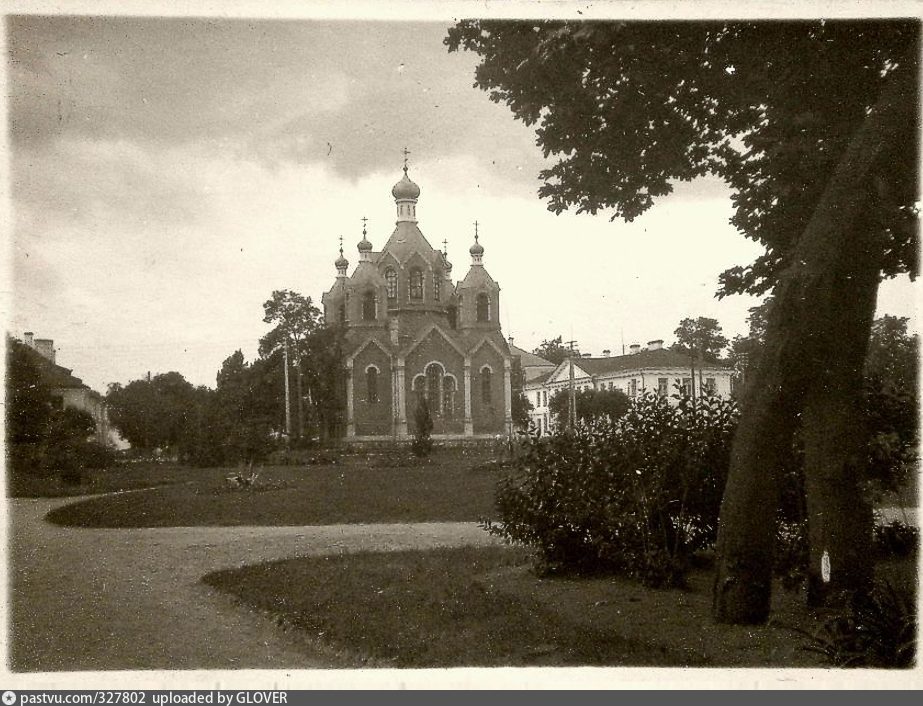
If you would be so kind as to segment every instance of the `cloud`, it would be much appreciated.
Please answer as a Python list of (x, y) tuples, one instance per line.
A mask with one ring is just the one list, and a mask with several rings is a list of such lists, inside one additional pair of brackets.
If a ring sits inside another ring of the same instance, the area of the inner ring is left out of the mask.
[(542, 161), (531, 130), (513, 120), (511, 113), (471, 87), (476, 57), (448, 53), (442, 42), (447, 26), (437, 23), (278, 21), (88, 17), (16, 17), (9, 21), (12, 91), (10, 121), (14, 147), (34, 146), (61, 139), (121, 140), (174, 146), (193, 143), (242, 158), (274, 163), (321, 164), (352, 179), (400, 165), (400, 149), (408, 145), (415, 161), (469, 151), (473, 143), (506, 179), (533, 182)]

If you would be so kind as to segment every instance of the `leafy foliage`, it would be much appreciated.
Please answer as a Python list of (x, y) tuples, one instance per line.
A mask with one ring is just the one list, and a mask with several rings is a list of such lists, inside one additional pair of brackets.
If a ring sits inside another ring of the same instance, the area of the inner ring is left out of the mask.
[(840, 667), (907, 668), (913, 667), (916, 654), (916, 637), (917, 625), (916, 602), (912, 592), (898, 590), (889, 582), (880, 582), (870, 592), (853, 596), (846, 611), (829, 619), (816, 634), (810, 635), (811, 643), (807, 649), (824, 654), (833, 665)]
[(635, 399), (620, 420), (608, 418), (578, 423), (574, 431), (538, 438), (526, 438), (512, 472), (498, 484), (497, 503), (500, 523), (486, 523), (490, 532), (537, 548), (545, 571), (611, 572), (634, 576), (649, 586), (681, 585), (693, 551), (709, 546), (715, 539), (719, 506), (729, 459), (730, 440), (738, 417), (734, 403), (710, 396), (699, 399), (694, 409), (690, 399), (680, 399), (678, 406), (649, 393)]
[(52, 412), (52, 403), (50, 393), (42, 382), (40, 372), (26, 346), (7, 335), (6, 364), (7, 375), (6, 382), (6, 424), (8, 444), (38, 443), (42, 440)]
[[(712, 173), (729, 183), (736, 211), (732, 221), (742, 234), (763, 244), (767, 250), (749, 268), (734, 267), (722, 276), (722, 293), (769, 291), (851, 139), (894, 67), (917, 58), (918, 26), (915, 21), (715, 22), (609, 22), (466, 20), (449, 29), (445, 42), (450, 51), (470, 50), (482, 57), (475, 73), (475, 85), (488, 92), (491, 101), (507, 104), (517, 119), (536, 127), (537, 142), (545, 156), (558, 160), (538, 175), (544, 182), (538, 193), (556, 214), (570, 207), (589, 214), (612, 207), (615, 217), (632, 220), (673, 189), (673, 183)], [(874, 178), (885, 196), (878, 224), (885, 254), (881, 270), (886, 276), (916, 269), (917, 145), (902, 143), (901, 150), (882, 160)]]
[(898, 557), (909, 557), (917, 555), (919, 550), (919, 540), (920, 534), (919, 529), (914, 526), (896, 520), (884, 525), (876, 525), (874, 532), (874, 544), (877, 554), (883, 558)]
[(699, 317), (697, 319), (687, 318), (683, 319), (675, 330), (676, 341), (672, 348), (680, 353), (692, 354), (710, 361), (716, 361), (728, 344), (728, 340), (722, 333), (721, 326), (715, 318)]
[(96, 425), (92, 416), (86, 412), (75, 408), (59, 408), (54, 404), (50, 391), (42, 382), (40, 371), (33, 358), (35, 354), (23, 344), (7, 336), (6, 412), (8, 435), (9, 468), (12, 474), (39, 476), (58, 474), (65, 482), (80, 483), (84, 469), (106, 469), (113, 461), (113, 453), (104, 446), (88, 439), (95, 433)]
[(536, 348), (532, 352), (542, 358), (557, 365), (564, 361), (567, 357), (573, 355), (574, 351), (564, 345), (562, 335), (555, 338), (543, 340), (541, 344)]
[(110, 385), (106, 398), (111, 421), (125, 439), (134, 447), (145, 450), (175, 448), (180, 442), (188, 426), (190, 411), (193, 407), (194, 387), (179, 373), (174, 371), (155, 375), (152, 379), (141, 379), (132, 381), (126, 386), (116, 383)]
[(259, 353), (264, 358), (283, 350), (284, 344), (288, 340), (295, 381), (293, 395), (296, 406), (296, 420), (294, 437), (312, 436), (315, 430), (319, 436), (336, 437), (344, 423), (345, 399), (345, 380), (341, 352), (344, 331), (340, 325), (325, 324), (320, 309), (313, 304), (311, 297), (289, 290), (276, 290), (264, 304), (264, 322), (275, 325), (260, 341)]
[(918, 406), (917, 365), (919, 358), (919, 346), (918, 335), (908, 335), (906, 318), (885, 315), (873, 323), (865, 369), (862, 404), (868, 437), (867, 476), (879, 490), (895, 490), (908, 481), (918, 468), (918, 454), (917, 449), (919, 437), (917, 413)]
[[(618, 419), (628, 411), (630, 404), (630, 398), (624, 393), (618, 390), (591, 390), (575, 391), (576, 415), (578, 420), (586, 422), (607, 416), (613, 419)], [(549, 410), (554, 416), (558, 428), (564, 428), (568, 422), (569, 392), (565, 389), (554, 394), (549, 402)]]
[(525, 379), (519, 356), (514, 356), (511, 371), (511, 416), (514, 427), (520, 429), (528, 429), (530, 422), (529, 413), (534, 407), (525, 394), (524, 389)]

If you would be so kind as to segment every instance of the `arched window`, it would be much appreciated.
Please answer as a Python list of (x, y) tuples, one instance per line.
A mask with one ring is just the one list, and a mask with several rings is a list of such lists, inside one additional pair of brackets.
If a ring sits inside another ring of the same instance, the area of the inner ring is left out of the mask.
[(374, 292), (370, 291), (364, 293), (362, 303), (362, 319), (366, 321), (374, 321), (376, 318), (376, 305)]
[(371, 365), (366, 371), (367, 393), (367, 398), (369, 403), (376, 403), (379, 401), (378, 388), (378, 369)]
[(481, 371), (481, 390), (482, 402), (486, 405), (491, 404), (492, 397), (491, 384), (491, 378), (492, 376), (490, 367), (485, 366)]
[(447, 419), (451, 420), (454, 416), (455, 402), (456, 382), (453, 377), (446, 375), (443, 379), (443, 416)]
[(346, 305), (345, 301), (340, 303), (338, 310), (338, 318), (340, 323), (345, 323), (347, 319), (347, 312)]
[(441, 296), (441, 283), (442, 273), (438, 272), (433, 272), (433, 297), (435, 302), (440, 302)]
[(386, 283), (388, 301), (397, 299), (398, 279), (396, 271), (392, 267), (388, 267), (385, 271), (384, 276)]
[(414, 268), (410, 270), (409, 289), (409, 297), (413, 300), (423, 300), (423, 271), (419, 268)]
[(431, 414), (435, 416), (441, 414), (442, 404), (442, 384), (443, 372), (441, 367), (437, 363), (432, 363), (425, 369), (426, 383), (426, 394), (427, 400)]
[(447, 314), (449, 325), (451, 329), (457, 329), (457, 309), (453, 306), (448, 306), (447, 309)]
[(477, 294), (476, 305), (476, 317), (478, 322), (486, 322), (490, 321), (490, 302), (489, 297), (486, 293)]

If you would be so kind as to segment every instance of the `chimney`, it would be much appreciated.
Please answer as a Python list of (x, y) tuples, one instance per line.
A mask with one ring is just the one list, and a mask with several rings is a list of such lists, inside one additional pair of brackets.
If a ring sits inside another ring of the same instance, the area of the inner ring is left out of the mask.
[(509, 336), (508, 339), (508, 343), (511, 348), (514, 346), (514, 338), (513, 336)]
[(649, 341), (647, 345), (648, 350), (661, 350), (663, 345), (663, 339), (654, 339), (656, 340)]
[(55, 352), (52, 339), (34, 339), (34, 348), (44, 357), (53, 363), (55, 362)]
[(602, 352), (603, 357), (607, 357), (606, 358), (610, 357), (611, 353), (611, 350), (609, 349), (604, 349)]
[(639, 353), (641, 348), (640, 344), (634, 343), (629, 346), (630, 354), (634, 355), (635, 354)]
[(24, 333), (24, 343), (31, 348), (34, 348), (33, 336), (33, 332), (29, 331)]

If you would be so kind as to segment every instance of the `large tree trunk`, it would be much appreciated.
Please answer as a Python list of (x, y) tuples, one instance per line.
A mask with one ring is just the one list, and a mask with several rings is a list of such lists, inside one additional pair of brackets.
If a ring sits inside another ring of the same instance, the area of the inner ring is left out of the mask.
[(830, 596), (840, 596), (862, 590), (870, 584), (873, 568), (870, 547), (873, 526), (871, 505), (860, 490), (867, 438), (860, 410), (863, 370), (875, 309), (883, 244), (879, 239), (878, 205), (872, 197), (867, 202), (870, 207), (858, 218), (852, 236), (843, 239), (839, 258), (831, 278), (825, 282), (823, 295), (830, 300), (824, 307), (830, 314), (825, 327), (814, 328), (808, 348), (815, 353), (811, 364), (814, 372), (805, 395), (803, 422), (804, 460), (810, 555), (808, 571), (808, 603), (819, 606)]
[[(848, 384), (858, 389), (859, 378), (837, 379), (834, 385), (824, 370), (847, 371), (854, 353), (845, 347), (869, 332), (864, 322), (856, 320), (857, 309), (867, 305), (869, 292), (873, 307), (879, 274), (877, 258), (843, 257), (864, 250), (868, 236), (857, 225), (860, 214), (870, 206), (869, 172), (884, 150), (897, 143), (903, 130), (915, 138), (915, 57), (906, 59), (888, 81), (878, 101), (853, 138), (793, 252), (790, 266), (780, 275), (766, 329), (766, 348), (745, 391), (739, 428), (733, 444), (728, 481), (720, 513), (713, 611), (718, 622), (755, 623), (766, 621), (770, 606), (774, 525), (779, 493), (780, 461), (789, 448), (799, 412), (813, 416), (807, 423), (806, 468), (810, 490), (809, 511), (817, 539), (851, 566), (837, 572), (850, 582), (862, 579), (857, 553), (862, 549), (846, 550), (846, 542), (856, 539), (862, 528), (845, 529), (853, 519), (858, 491), (850, 446), (832, 451), (831, 438), (841, 442), (856, 429), (845, 429), (853, 416)], [(862, 305), (848, 300), (856, 294), (848, 284), (857, 282)], [(835, 327), (848, 319), (845, 330)]]

